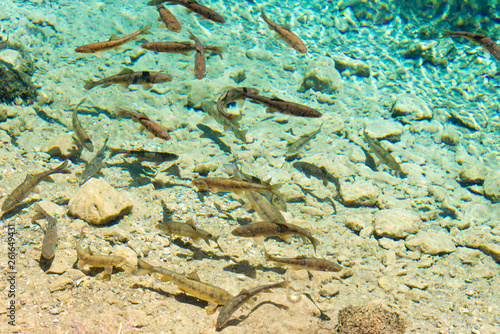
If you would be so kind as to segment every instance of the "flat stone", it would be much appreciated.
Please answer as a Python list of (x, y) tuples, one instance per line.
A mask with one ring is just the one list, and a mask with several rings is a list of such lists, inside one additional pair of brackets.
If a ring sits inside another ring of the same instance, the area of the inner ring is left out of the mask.
[(144, 327), (149, 325), (151, 321), (151, 318), (147, 315), (145, 311), (138, 309), (132, 308), (134, 309), (130, 308), (125, 311), (124, 316), (129, 322), (129, 325), (133, 327), (139, 328)]
[(325, 63), (319, 63), (319, 65), (315, 62), (315, 67), (308, 72), (304, 77), (300, 87), (298, 88), (298, 92), (305, 92), (310, 89), (321, 92), (326, 93), (332, 93), (338, 90), (342, 85), (342, 80), (339, 72), (334, 68), (334, 63), (331, 59), (327, 59), (331, 62), (331, 64)]
[(357, 215), (348, 215), (344, 217), (344, 222), (345, 226), (354, 232), (358, 233), (363, 229), (372, 223), (372, 220), (366, 217), (367, 216)]
[(500, 202), (500, 170), (496, 170), (487, 175), (484, 181), (483, 187), (484, 187), (485, 196), (489, 199), (494, 203), (496, 203)]
[(496, 262), (500, 263), (500, 244), (488, 243), (486, 244), (481, 244), (479, 247), (480, 250), (489, 255), (493, 257), (493, 258)]
[(49, 285), (49, 291), (52, 292), (65, 290), (71, 288), (75, 286), (75, 282), (71, 279), (67, 277), (61, 276), (56, 276)]
[(325, 285), (320, 289), (319, 294), (324, 297), (333, 297), (339, 294), (340, 290), (338, 285), (333, 283), (329, 283)]
[(341, 73), (348, 69), (351, 74), (358, 76), (363, 77), (369, 77), (371, 73), (370, 66), (361, 61), (350, 58), (346, 56), (337, 55), (334, 59), (335, 63), (335, 68)]
[(250, 49), (246, 51), (246, 55), (249, 59), (256, 60), (268, 61), (272, 58), (272, 54), (268, 50), (255, 46), (256, 47)]
[(391, 120), (385, 120), (379, 119), (381, 120), (376, 120), (371, 122), (366, 125), (365, 131), (369, 137), (374, 138), (380, 140), (384, 140), (384, 139), (388, 140), (392, 142), (396, 142), (400, 141), (403, 129), (401, 125)]
[(359, 179), (350, 184), (344, 183), (342, 185), (341, 190), (343, 201), (343, 205), (349, 207), (372, 206), (376, 206), (379, 197), (381, 193), (380, 189), (373, 184), (369, 181)]
[(421, 221), (419, 216), (414, 212), (407, 210), (397, 208), (395, 209), (390, 209), (378, 211), (375, 215), (374, 221), (375, 231), (375, 235), (379, 237), (387, 237), (393, 239), (399, 239), (407, 237), (410, 234), (418, 233), (419, 226)]
[(487, 123), (487, 119), (482, 119), (480, 115), (471, 112), (467, 110), (450, 110), (450, 121), (458, 125), (462, 126), (471, 130), (477, 131), (483, 129)]
[(423, 253), (433, 255), (438, 255), (450, 253), (456, 250), (455, 244), (449, 234), (443, 231), (438, 231), (431, 230), (427, 231), (422, 231), (418, 232), (415, 236), (407, 238), (405, 244), (407, 248), (413, 251), (419, 250)]
[(127, 197), (118, 192), (103, 179), (92, 178), (85, 183), (71, 199), (69, 202), (69, 215), (83, 220), (94, 225), (103, 225), (108, 223), (113, 220), (118, 218), (131, 212), (133, 205)]
[(44, 152), (45, 152), (54, 157), (59, 157), (65, 159), (71, 158), (75, 157), (79, 155), (80, 151), (72, 135), (68, 133), (62, 133), (57, 136), (53, 137), (44, 148)]
[(460, 171), (458, 180), (462, 185), (483, 184), (488, 174), (488, 169), (483, 166), (479, 166), (469, 165)]
[(392, 106), (391, 111), (393, 117), (403, 117), (408, 120), (421, 120), (432, 119), (433, 113), (426, 101), (419, 97), (407, 94), (402, 94), (397, 96)]

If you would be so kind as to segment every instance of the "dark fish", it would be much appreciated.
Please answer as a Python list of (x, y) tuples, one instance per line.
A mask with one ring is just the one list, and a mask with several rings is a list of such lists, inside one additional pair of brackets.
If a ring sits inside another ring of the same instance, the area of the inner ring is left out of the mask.
[(264, 20), (269, 26), (270, 28), (274, 30), (285, 43), (299, 52), (303, 54), (307, 53), (307, 47), (304, 43), (296, 34), (292, 32), (288, 29), (281, 26), (269, 20), (261, 8), (261, 15)]
[(327, 171), (325, 167), (317, 167), (316, 165), (306, 162), (299, 161), (293, 163), (293, 167), (302, 172), (308, 177), (313, 176), (323, 181), (323, 184), (326, 186), (330, 182), (334, 183), (338, 194), (340, 195), (341, 187), (339, 179)]
[(47, 220), (47, 224), (45, 229), (45, 233), (42, 244), (41, 259), (42, 262), (49, 262), (53, 259), (55, 255), (55, 251), (57, 243), (57, 220), (49, 214), (36, 202), (33, 206), (37, 213), (32, 218), (32, 222), (38, 219), (42, 219), (42, 218)]
[(364, 135), (364, 139), (368, 144), (373, 152), (377, 155), (379, 159), (396, 172), (399, 177), (402, 178), (406, 177), (407, 175), (401, 168), (401, 167), (392, 156), (380, 143), (377, 139), (369, 137), (365, 131)]
[(216, 131), (205, 125), (200, 123), (196, 125), (203, 133), (200, 137), (208, 138), (212, 140), (218, 145), (221, 150), (227, 153), (231, 153), (231, 148), (219, 138), (223, 136), (220, 132)]
[(106, 143), (107, 145), (108, 137), (105, 140), (103, 145), (87, 165), (82, 172), (77, 175), (80, 179), (80, 184), (84, 183), (90, 178), (94, 176), (101, 168), (104, 164), (104, 161), (106, 157), (105, 152), (107, 148)]
[(172, 139), (170, 135), (166, 129), (157, 123), (151, 120), (143, 113), (139, 113), (132, 111), (127, 110), (120, 108), (116, 109), (120, 116), (125, 116), (132, 117), (134, 121), (139, 122), (143, 128), (147, 130), (153, 136), (161, 139), (168, 140)]
[(193, 0), (153, 0), (146, 3), (149, 5), (155, 5), (167, 2), (167, 5), (181, 5), (198, 14), (209, 20), (219, 23), (225, 23), (225, 19), (220, 15), (211, 9), (198, 3), (197, 1)]
[(66, 168), (69, 163), (67, 160), (55, 168), (40, 173), (35, 175), (27, 174), (24, 181), (18, 186), (9, 194), (5, 200), (2, 205), (2, 211), (6, 212), (11, 210), (25, 198), (31, 192), (34, 187), (38, 185), (41, 181), (49, 179), (50, 181), (49, 175), (57, 173), (70, 173)]
[(500, 46), (496, 43), (490, 38), (482, 34), (467, 32), (461, 32), (463, 31), (455, 32), (446, 31), (443, 33), (443, 37), (449, 37), (447, 36), (456, 37), (462, 37), (467, 39), (481, 46), (487, 50), (494, 58), (500, 61)]
[(203, 101), (201, 104), (201, 108), (206, 112), (220, 124), (223, 126), (224, 130), (228, 129), (232, 131), (236, 137), (245, 143), (247, 142), (246, 138), (247, 130), (240, 130), (240, 126), (237, 121), (233, 120), (229, 120), (219, 113), (216, 103), (212, 101)]
[(93, 146), (92, 142), (90, 138), (82, 126), (77, 114), (79, 106), (84, 102), (86, 98), (83, 98), (74, 109), (72, 115), (72, 121), (73, 131), (75, 132), (78, 142), (90, 152), (93, 152)]
[(118, 38), (113, 35), (108, 41), (98, 42), (77, 47), (74, 52), (83, 53), (92, 53), (100, 57), (100, 52), (107, 51), (118, 47), (137, 38), (137, 36), (145, 34), (151, 34), (148, 29), (150, 29), (152, 25), (150, 24), (145, 27), (131, 34), (124, 37)]
[(243, 289), (239, 294), (228, 301), (221, 309), (218, 316), (216, 324), (216, 328), (219, 329), (223, 327), (227, 322), (235, 311), (240, 308), (243, 304), (256, 295), (262, 292), (267, 290), (276, 288), (287, 287), (289, 282), (287, 281), (282, 281), (282, 282), (264, 285), (259, 286), (249, 290)]
[(244, 93), (245, 97), (249, 98), (251, 102), (258, 103), (267, 106), (267, 112), (277, 112), (293, 116), (308, 117), (315, 118), (323, 115), (317, 110), (304, 105), (292, 102), (281, 100), (283, 99), (265, 97), (260, 95), (248, 93)]
[[(192, 52), (197, 50), (196, 45), (190, 42), (183, 42), (163, 41), (158, 42), (149, 42), (141, 44), (141, 48), (156, 52), (173, 53), (179, 53), (187, 55)], [(202, 45), (205, 52), (209, 51), (218, 55), (223, 60), (222, 52), (226, 51), (226, 48), (221, 46), (212, 46)]]
[(286, 153), (291, 154), (296, 152), (304, 146), (307, 142), (316, 137), (316, 135), (320, 132), (322, 125), (322, 123), (318, 129), (311, 132), (312, 133), (305, 134), (301, 136), (297, 140), (293, 142), (288, 144), (288, 149)]
[(143, 89), (150, 89), (152, 84), (168, 82), (174, 78), (169, 74), (152, 71), (143, 71), (135, 72), (131, 69), (125, 68), (117, 74), (97, 81), (84, 80), (85, 82), (84, 89), (89, 90), (97, 86), (107, 87), (113, 84), (119, 84), (127, 88), (130, 85), (143, 85)]
[(4, 47), (5, 49), (8, 43), (9, 36), (7, 36), (7, 39), (3, 42), (0, 43), (0, 50), (4, 49)]
[(363, 151), (365, 155), (365, 163), (368, 167), (374, 171), (378, 171), (377, 166), (377, 165), (374, 158), (369, 152), (369, 150), (365, 149), (362, 145), (361, 148)]
[(182, 31), (182, 26), (172, 13), (161, 4), (157, 4), (156, 6), (160, 16), (159, 20), (161, 20), (167, 29), (174, 32), (178, 33)]
[(144, 150), (130, 150), (119, 148), (115, 148), (107, 147), (110, 152), (109, 157), (110, 158), (118, 154), (123, 154), (127, 157), (134, 157), (141, 161), (149, 161), (159, 163), (176, 160), (179, 156), (173, 153), (163, 152), (156, 152)]
[(321, 258), (307, 257), (302, 256), (293, 258), (284, 258), (276, 257), (269, 255), (264, 248), (264, 252), (266, 260), (275, 262), (281, 265), (288, 265), (296, 269), (301, 269), (322, 271), (335, 272), (341, 271), (344, 268), (337, 263), (327, 260)]
[(249, 190), (262, 191), (264, 190), (273, 192), (281, 186), (281, 184), (276, 184), (272, 185), (268, 184), (258, 184), (245, 181), (236, 180), (228, 178), (218, 177), (207, 177), (203, 178), (197, 178), (192, 181), (193, 185), (197, 187), (200, 190), (209, 190), (213, 192), (236, 192), (236, 193)]
[(90, 250), (88, 246), (86, 251), (81, 245), (81, 241), (83, 238), (83, 233), (76, 245), (77, 257), (78, 261), (77, 266), (80, 270), (86, 264), (93, 267), (97, 267), (104, 268), (106, 273), (109, 277), (112, 273), (113, 267), (120, 266), (126, 263), (126, 259), (124, 257), (112, 255), (94, 255)]
[(191, 31), (188, 30), (189, 34), (190, 34), (189, 38), (193, 40), (194, 40), (196, 48), (194, 73), (197, 79), (200, 80), (205, 76), (206, 72), (206, 59), (204, 53), (204, 47), (196, 36), (193, 35)]

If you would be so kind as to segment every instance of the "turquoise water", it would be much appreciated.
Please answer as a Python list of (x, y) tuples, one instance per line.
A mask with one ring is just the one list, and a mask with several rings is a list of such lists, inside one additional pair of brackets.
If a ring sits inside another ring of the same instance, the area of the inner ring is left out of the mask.
[[(3, 215), (4, 225), (17, 225), (17, 327), (11, 326), (2, 318), (2, 332), (191, 333), (212, 331), (218, 313), (207, 315), (204, 303), (178, 293), (173, 283), (163, 283), (154, 276), (134, 276), (131, 269), (137, 257), (183, 274), (195, 271), (207, 282), (233, 293), (288, 278), (296, 291), (281, 288), (260, 296), (256, 304), (269, 300), (289, 308), (246, 306), (232, 317), (246, 316), (222, 329), (228, 333), (258, 333), (333, 332), (341, 309), (350, 305), (380, 305), (400, 315), (410, 333), (499, 333), (500, 171), (499, 61), (478, 44), (459, 37), (442, 37), (445, 31), (481, 33), (499, 43), (499, 2), (483, 1), (451, 2), (444, 1), (408, 2), (375, 1), (317, 2), (202, 2), (226, 19), (224, 25), (204, 19), (180, 6), (166, 6), (183, 25), (180, 34), (159, 27), (157, 8), (138, 1), (6, 1), (1, 2), (0, 35), (10, 41), (0, 53), (1, 66), (27, 72), (38, 94), (33, 100), (20, 98), (0, 104), (0, 195), (5, 199), (25, 177), (56, 166), (65, 159), (49, 148), (76, 145), (71, 124), (73, 108), (85, 97), (77, 113), (93, 144), (94, 150), (71, 156), (71, 174), (54, 174), (55, 183), (44, 182), (14, 211)], [(245, 173), (279, 184), (287, 208), (280, 207), (286, 222), (306, 228), (321, 242), (315, 255), (311, 245), (294, 236), (289, 244), (275, 237), (265, 241), (265, 248), (276, 257), (316, 256), (340, 263), (345, 269), (342, 273), (287, 271), (264, 259), (261, 244), (231, 235), (232, 229), (262, 219), (242, 206), (248, 198), (232, 193), (198, 193), (190, 181), (202, 177), (229, 177), (223, 166), (235, 159)], [(133, 205), (132, 212), (102, 227), (68, 214), (69, 203), (81, 189), (78, 176), (107, 138), (109, 147), (177, 154), (177, 160), (158, 163), (118, 155), (107, 157), (98, 177), (126, 196)], [(246, 100), (226, 106), (228, 114), (241, 115), (240, 130), (247, 130), (246, 142), (208, 115), (201, 106), (203, 101), (215, 101), (232, 86), (256, 88), (260, 95), (300, 104), (319, 111), (322, 117), (308, 118), (266, 112), (266, 106)], [(58, 219), (59, 236), (55, 261), (62, 269), (56, 273), (45, 273), (37, 262), (44, 230), (29, 221), (34, 213), (31, 203), (41, 199)], [(185, 237), (170, 244), (167, 237), (154, 227), (163, 218), (162, 199), (179, 222), (197, 216), (196, 225), (218, 236), (222, 251), (206, 244), (195, 244)], [(98, 254), (127, 255), (129, 268), (115, 271), (108, 281), (89, 269), (77, 269), (75, 244), (82, 229), (91, 248)], [(140, 48), (142, 43), (162, 41), (190, 42), (188, 29), (206, 46), (223, 46), (222, 56), (206, 53), (206, 75), (199, 81), (194, 74), (196, 50), (186, 54), (157, 53)], [(140, 85), (83, 88), (87, 80), (95, 81), (118, 74), (122, 70), (167, 72), (173, 80), (144, 88)], [(97, 55), (74, 52), (80, 46), (128, 35), (151, 24), (150, 32), (115, 49)], [(130, 117), (117, 116), (116, 107), (141, 112), (167, 130), (171, 139), (149, 138)], [(307, 45), (306, 55), (291, 48), (261, 19), (261, 8), (271, 21), (287, 27)], [(294, 162), (310, 162), (333, 176), (327, 184), (296, 169)], [(377, 139), (403, 171), (398, 173), (367, 144), (364, 134)], [(320, 132), (293, 155), (287, 153), (289, 144), (321, 127)], [(225, 147), (201, 136), (200, 122), (219, 133)], [(32, 58), (33, 72), (18, 65), (28, 57)], [(372, 169), (363, 149), (370, 150), (377, 167)], [(314, 304), (303, 295), (299, 303), (292, 303), (302, 294), (310, 294)], [(181, 172), (171, 173), (174, 164)], [(319, 317), (318, 308), (328, 317)]]

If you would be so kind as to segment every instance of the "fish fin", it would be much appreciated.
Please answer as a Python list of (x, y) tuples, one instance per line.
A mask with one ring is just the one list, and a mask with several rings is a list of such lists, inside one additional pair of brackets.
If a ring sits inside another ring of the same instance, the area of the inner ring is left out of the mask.
[(164, 282), (169, 281), (168, 277), (166, 275), (162, 275), (160, 278), (160, 281)]
[(186, 275), (186, 277), (192, 280), (194, 280), (200, 282), (201, 282), (199, 275), (194, 271)]
[(115, 34), (112, 34), (109, 39), (108, 41), (111, 41), (119, 39), (120, 37)]
[(239, 108), (243, 107), (245, 100), (246, 99), (241, 99), (236, 102), (238, 107), (241, 107)]
[(223, 57), (222, 53), (226, 51), (227, 49), (226, 47), (220, 46), (215, 46), (213, 52), (214, 52), (219, 56), (222, 61)]
[(134, 73), (134, 71), (132, 69), (128, 68), (124, 68), (116, 75), (121, 75)]
[(194, 244), (199, 244), (200, 240), (200, 238), (198, 237), (193, 237), (191, 238)]
[(152, 24), (150, 24), (146, 25), (144, 28), (143, 27), (140, 31), (139, 35), (152, 34), (149, 30), (152, 26)]
[(111, 266), (106, 266), (104, 267), (105, 271), (106, 274), (110, 276), (111, 276), (113, 270), (113, 266), (109, 265)]
[(323, 180), (324, 187), (325, 186), (329, 185), (328, 184), (328, 181), (325, 177)]
[(264, 249), (264, 256), (267, 262), (268, 261), (272, 261), (272, 260), (271, 256), (270, 256), (265, 248)]
[(46, 176), (43, 180), (43, 181), (50, 182), (55, 182), (51, 175)]
[(257, 237), (255, 237), (253, 238), (255, 243), (259, 245), (264, 246), (264, 238), (261, 236)]
[(101, 58), (102, 54), (101, 51), (99, 51), (92, 54), (99, 58)]
[(113, 84), (109, 83), (104, 83), (106, 84), (101, 85), (101, 87), (105, 88), (110, 86)]
[(278, 112), (278, 110), (274, 108), (270, 107), (267, 107), (266, 110), (267, 113), (273, 113)]
[(34, 186), (30, 192), (36, 193), (40, 193), (41, 191), (39, 186), (35, 186), (35, 188)]
[(186, 221), (186, 225), (187, 224), (191, 226), (195, 229), (197, 228), (195, 224), (194, 219), (192, 216), (191, 218), (190, 218)]
[(218, 242), (218, 240), (220, 236), (216, 236), (213, 240), (217, 245), (217, 248), (222, 252), (224, 252), (224, 250), (223, 250)]
[(211, 315), (211, 314), (215, 313), (216, 309), (218, 306), (218, 304), (217, 303), (209, 302), (209, 304), (206, 309), (207, 315)]
[(291, 236), (287, 234), (285, 235), (280, 236), (278, 237), (287, 243), (291, 243)]
[(97, 83), (93, 81), (89, 80), (84, 80), (84, 81), (85, 82), (84, 89), (89, 90), (98, 85), (97, 84)]
[(282, 187), (282, 183), (275, 183), (277, 184), (270, 185), (270, 192), (272, 192), (272, 193), (277, 195), (278, 197), (279, 195), (278, 190)]
[(146, 90), (150, 90), (153, 86), (153, 84), (147, 83), (145, 84), (143, 84), (143, 89)]

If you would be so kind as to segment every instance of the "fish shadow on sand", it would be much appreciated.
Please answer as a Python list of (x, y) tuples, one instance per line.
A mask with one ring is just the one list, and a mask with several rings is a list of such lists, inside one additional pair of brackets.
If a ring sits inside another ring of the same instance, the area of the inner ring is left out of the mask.
[[(164, 297), (169, 298), (175, 298), (176, 301), (183, 303), (188, 304), (202, 308), (206, 308), (208, 306), (208, 302), (199, 299), (181, 292), (176, 294), (173, 294), (157, 288), (154, 288), (137, 283), (136, 283), (131, 286), (131, 288), (148, 290), (159, 294)], [(167, 283), (169, 282), (164, 282)]]
[(140, 161), (136, 160), (130, 163), (125, 160), (123, 162), (112, 164), (105, 164), (109, 167), (118, 167), (122, 169), (127, 171), (132, 179), (128, 187), (136, 187), (145, 185), (149, 183), (153, 183), (152, 177), (156, 176), (156, 171), (142, 164)]
[(223, 268), (224, 271), (232, 272), (238, 274), (242, 274), (250, 278), (256, 279), (257, 274), (257, 270), (264, 272), (272, 271), (278, 274), (284, 275), (287, 271), (281, 267), (274, 267), (270, 268), (264, 267), (261, 263), (257, 266), (252, 266), (248, 260), (237, 261), (233, 259), (233, 264), (228, 265)]
[(177, 254), (178, 257), (183, 258), (204, 259), (221, 260), (223, 259), (227, 261), (232, 260), (234, 261), (231, 256), (227, 255), (220, 256), (211, 251), (206, 251), (199, 247), (194, 246), (191, 242), (185, 242), (179, 237), (176, 238), (171, 241), (179, 247), (185, 249), (190, 250), (193, 254)]
[(231, 326), (236, 326), (238, 325), (245, 320), (254, 312), (264, 305), (269, 304), (273, 305), (278, 308), (282, 310), (286, 310), (290, 308), (289, 307), (285, 305), (277, 303), (270, 301), (263, 301), (251, 309), (251, 310), (247, 315), (243, 315), (238, 318), (229, 320), (224, 326), (216, 330), (220, 331), (225, 328)]

